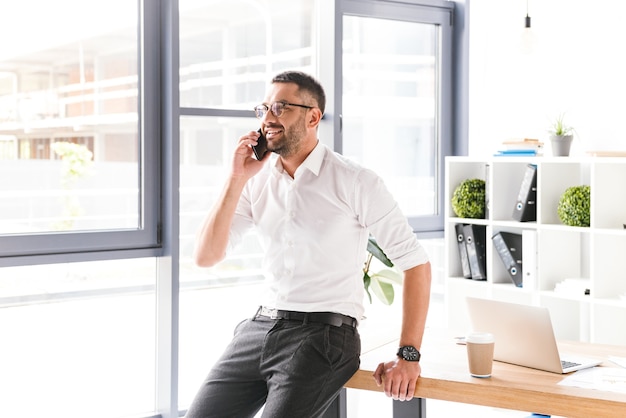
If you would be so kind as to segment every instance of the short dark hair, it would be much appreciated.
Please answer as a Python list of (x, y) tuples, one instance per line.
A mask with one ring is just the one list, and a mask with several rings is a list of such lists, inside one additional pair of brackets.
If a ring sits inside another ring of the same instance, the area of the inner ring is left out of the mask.
[(317, 102), (317, 106), (323, 114), (325, 110), (325, 105), (326, 99), (324, 90), (321, 84), (313, 77), (303, 72), (297, 71), (286, 71), (276, 75), (272, 80), (272, 83), (293, 83), (297, 85), (300, 90), (310, 93)]

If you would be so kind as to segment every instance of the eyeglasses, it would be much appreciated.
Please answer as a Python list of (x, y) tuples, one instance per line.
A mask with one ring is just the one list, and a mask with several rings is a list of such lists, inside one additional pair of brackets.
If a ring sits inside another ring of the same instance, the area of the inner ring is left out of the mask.
[(284, 109), (288, 106), (295, 106), (303, 108), (310, 109), (314, 108), (314, 106), (310, 106), (285, 102), (277, 101), (268, 106), (264, 104), (259, 105), (254, 108), (255, 113), (257, 118), (261, 119), (271, 110), (272, 114), (276, 117), (280, 117), (283, 113)]

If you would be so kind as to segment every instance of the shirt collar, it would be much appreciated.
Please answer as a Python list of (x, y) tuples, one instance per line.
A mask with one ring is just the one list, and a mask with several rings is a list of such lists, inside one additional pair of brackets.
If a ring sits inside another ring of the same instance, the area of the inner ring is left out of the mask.
[[(318, 141), (317, 145), (315, 147), (307, 157), (297, 169), (296, 174), (303, 170), (307, 169), (315, 175), (318, 176), (326, 153), (326, 147)], [(274, 166), (272, 172), (276, 174), (283, 173), (284, 171), (280, 158), (276, 158), (276, 161)]]
[(318, 139), (318, 143), (315, 147), (303, 162), (298, 168), (296, 172), (306, 169), (310, 170), (314, 175), (318, 176), (323, 162), (326, 150), (325, 151), (325, 146), (321, 144)]

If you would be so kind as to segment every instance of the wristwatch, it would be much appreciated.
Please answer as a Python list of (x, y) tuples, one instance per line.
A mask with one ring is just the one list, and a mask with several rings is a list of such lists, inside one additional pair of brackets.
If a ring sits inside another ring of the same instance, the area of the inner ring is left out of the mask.
[(420, 360), (421, 356), (420, 352), (414, 347), (412, 346), (401, 346), (397, 352), (397, 356), (407, 361), (416, 361), (416, 362)]

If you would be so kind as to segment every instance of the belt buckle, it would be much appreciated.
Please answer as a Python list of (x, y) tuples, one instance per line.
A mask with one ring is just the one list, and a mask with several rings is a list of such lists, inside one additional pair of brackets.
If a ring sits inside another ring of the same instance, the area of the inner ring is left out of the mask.
[(278, 309), (272, 308), (262, 307), (261, 314), (262, 315), (267, 317), (273, 320), (279, 319), (278, 313)]

